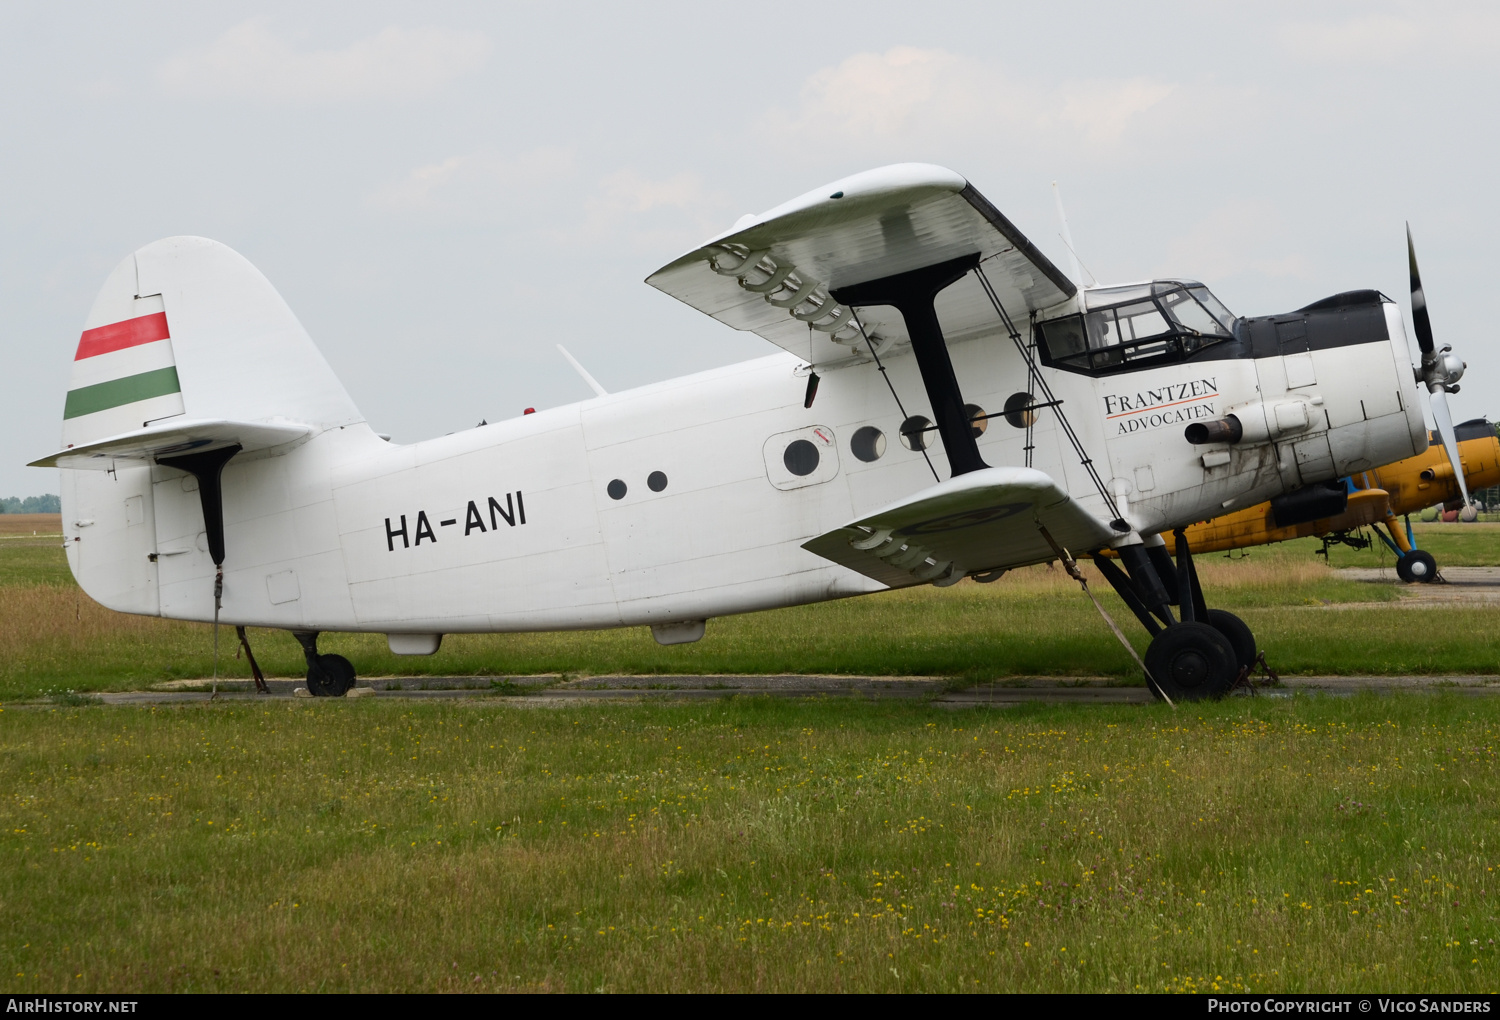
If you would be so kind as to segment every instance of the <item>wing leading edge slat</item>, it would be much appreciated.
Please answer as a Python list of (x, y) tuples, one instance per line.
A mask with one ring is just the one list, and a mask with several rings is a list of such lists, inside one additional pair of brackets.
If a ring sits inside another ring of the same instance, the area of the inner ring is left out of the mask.
[[(647, 278), (648, 283), (736, 329), (751, 331), (819, 366), (851, 358), (864, 344), (851, 314), (830, 296), (838, 288), (978, 253), (1002, 301), (1015, 314), (1055, 307), (1076, 294), (1076, 286), (961, 175), (929, 164), (902, 164), (869, 171), (831, 184), (762, 214), (673, 261)], [(984, 301), (968, 300), (940, 310), (949, 337), (994, 328), (993, 311)], [(904, 325), (893, 309), (866, 309), (860, 313), (866, 329), (888, 348), (905, 343)]]

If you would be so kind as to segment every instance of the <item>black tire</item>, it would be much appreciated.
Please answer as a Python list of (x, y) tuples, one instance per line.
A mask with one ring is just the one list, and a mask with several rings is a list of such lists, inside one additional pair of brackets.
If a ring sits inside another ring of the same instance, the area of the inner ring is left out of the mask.
[(1409, 584), (1416, 583), (1416, 579), (1411, 574), (1409, 568), (1410, 564), (1406, 555), (1402, 555), (1396, 560), (1395, 569), (1399, 579), (1403, 582)]
[(1145, 664), (1157, 686), (1173, 701), (1216, 699), (1227, 693), (1239, 672), (1234, 649), (1224, 635), (1207, 623), (1190, 622), (1167, 627), (1152, 640), (1145, 657)]
[(1408, 582), (1432, 583), (1437, 577), (1437, 567), (1434, 557), (1424, 550), (1415, 549), (1400, 560), (1407, 565)]
[(1206, 622), (1227, 639), (1234, 653), (1235, 659), (1239, 667), (1247, 669), (1254, 665), (1257, 657), (1257, 647), (1253, 633), (1243, 620), (1230, 612), (1220, 609), (1208, 609)]
[(318, 657), (316, 668), (310, 668), (307, 675), (307, 689), (314, 697), (343, 697), (355, 684), (355, 671), (351, 663), (345, 657), (335, 654), (323, 654)]

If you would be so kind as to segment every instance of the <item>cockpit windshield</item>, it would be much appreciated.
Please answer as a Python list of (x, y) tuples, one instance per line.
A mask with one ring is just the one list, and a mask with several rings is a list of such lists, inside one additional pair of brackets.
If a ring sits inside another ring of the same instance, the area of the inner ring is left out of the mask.
[(1116, 371), (1161, 361), (1178, 360), (1206, 346), (1232, 337), (1235, 318), (1200, 282), (1181, 280), (1164, 280), (1130, 286), (1092, 289), (1084, 292), (1085, 313), (1039, 323), (1045, 362), (1059, 367), (1088, 372)]

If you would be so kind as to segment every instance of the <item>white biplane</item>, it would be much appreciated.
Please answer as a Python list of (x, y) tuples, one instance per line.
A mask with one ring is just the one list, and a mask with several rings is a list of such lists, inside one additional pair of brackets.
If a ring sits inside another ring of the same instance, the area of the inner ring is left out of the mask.
[(1255, 638), (1239, 619), (1206, 606), (1179, 531), (1175, 564), (1164, 535), (1224, 511), (1273, 498), (1281, 525), (1342, 510), (1342, 476), (1420, 453), (1427, 445), (1418, 384), (1425, 383), (1444, 443), (1453, 442), (1446, 402), (1464, 363), (1433, 344), (1412, 257), (1413, 306), (1422, 362), (1415, 372), (1398, 306), (1375, 290), (1345, 292), (1285, 315), (1238, 319), (1197, 281), (1165, 280), (1080, 289), (958, 173), (909, 163), (853, 175), (747, 220), (653, 273), (646, 282), (733, 328), (754, 331), (782, 350), (760, 359), (614, 394), (554, 408), (410, 445), (395, 445), (373, 431), (283, 300), (260, 273), (226, 246), (196, 237), (171, 237), (135, 251), (108, 278), (87, 319), (74, 360), (60, 451), (35, 463), (59, 467), (69, 567), (89, 596), (116, 611), (289, 630), (303, 643), (312, 693), (341, 696), (356, 680), (348, 660), (316, 651), (319, 631), (383, 632), (396, 654), (433, 654), (445, 633), (649, 626), (663, 644), (698, 640), (709, 618), (917, 585), (993, 580), (1010, 568), (1089, 553), (1153, 638), (1144, 664), (1159, 694), (1189, 698), (1223, 694), (1256, 656)]

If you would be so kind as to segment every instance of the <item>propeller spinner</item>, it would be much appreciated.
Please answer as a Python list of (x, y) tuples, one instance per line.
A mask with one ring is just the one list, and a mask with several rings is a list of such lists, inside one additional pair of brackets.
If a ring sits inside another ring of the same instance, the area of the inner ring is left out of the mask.
[(1418, 373), (1420, 381), (1427, 387), (1434, 421), (1460, 489), (1464, 505), (1469, 505), (1470, 499), (1458, 451), (1452, 418), (1446, 396), (1459, 391), (1458, 382), (1466, 368), (1466, 363), (1453, 353), (1451, 346), (1436, 347), (1423, 291), (1409, 223), (1407, 230), (1412, 316), (1421, 356), (1421, 363)]

